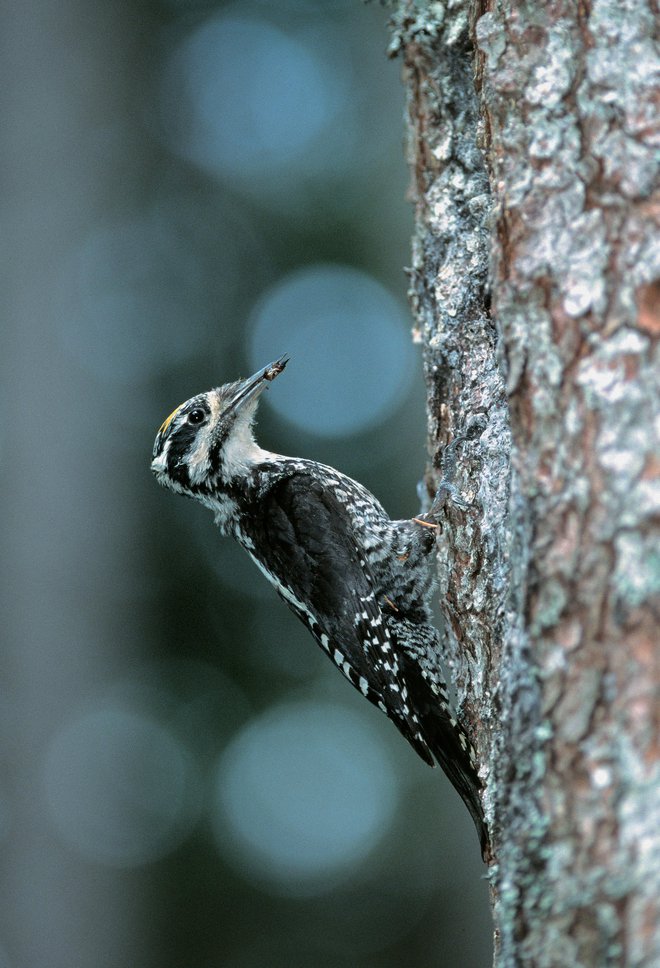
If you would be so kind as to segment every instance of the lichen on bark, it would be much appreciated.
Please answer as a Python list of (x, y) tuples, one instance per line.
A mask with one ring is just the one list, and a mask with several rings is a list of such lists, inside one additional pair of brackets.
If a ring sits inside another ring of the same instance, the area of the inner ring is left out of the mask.
[(416, 217), (410, 295), (429, 388), (430, 488), (441, 445), (479, 417), (486, 429), (462, 449), (460, 488), (475, 504), (469, 511), (448, 507), (439, 564), (441, 594), (447, 625), (444, 649), (455, 672), (464, 720), (481, 755), (496, 858), (491, 875), (498, 966), (660, 965), (660, 781), (658, 724), (660, 551), (653, 523), (660, 512), (658, 444), (658, 364), (660, 249), (657, 244), (655, 99), (658, 62), (652, 44), (652, 11), (642, 0), (578, 2), (425, 3), (403, 0), (393, 19), (393, 49), (402, 53), (409, 108), (409, 150)]

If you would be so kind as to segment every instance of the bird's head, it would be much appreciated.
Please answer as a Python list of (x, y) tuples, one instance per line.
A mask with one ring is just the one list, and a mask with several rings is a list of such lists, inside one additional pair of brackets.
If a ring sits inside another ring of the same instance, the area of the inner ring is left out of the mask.
[(155, 438), (151, 468), (159, 483), (177, 492), (202, 499), (219, 486), (244, 476), (263, 453), (254, 440), (252, 426), (261, 393), (285, 368), (289, 358), (283, 356), (247, 379), (234, 382), (195, 396), (176, 408), (162, 424)]

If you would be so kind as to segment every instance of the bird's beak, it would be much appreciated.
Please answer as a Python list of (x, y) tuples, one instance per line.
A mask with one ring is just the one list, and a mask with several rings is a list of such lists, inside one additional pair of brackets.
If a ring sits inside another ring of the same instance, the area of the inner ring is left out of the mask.
[(259, 396), (267, 386), (271, 382), (284, 370), (289, 360), (288, 356), (284, 355), (279, 358), (240, 383), (227, 409), (236, 411), (245, 407), (247, 403)]

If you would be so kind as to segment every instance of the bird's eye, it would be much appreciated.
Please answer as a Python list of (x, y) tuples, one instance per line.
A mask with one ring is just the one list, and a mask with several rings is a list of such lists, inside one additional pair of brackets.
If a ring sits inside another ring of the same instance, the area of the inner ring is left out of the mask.
[(198, 408), (191, 411), (188, 416), (188, 421), (190, 424), (197, 425), (201, 424), (204, 420), (206, 415), (204, 410)]

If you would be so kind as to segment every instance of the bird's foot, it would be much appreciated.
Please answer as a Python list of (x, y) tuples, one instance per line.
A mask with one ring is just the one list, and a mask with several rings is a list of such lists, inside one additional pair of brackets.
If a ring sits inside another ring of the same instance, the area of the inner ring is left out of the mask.
[(427, 527), (438, 527), (437, 519), (441, 511), (449, 501), (462, 510), (467, 510), (475, 506), (473, 502), (466, 501), (460, 495), (458, 489), (454, 483), (457, 464), (457, 450), (460, 444), (476, 436), (483, 431), (485, 424), (485, 419), (480, 415), (470, 423), (465, 433), (454, 438), (443, 450), (440, 463), (441, 477), (431, 507), (428, 512), (412, 520)]

